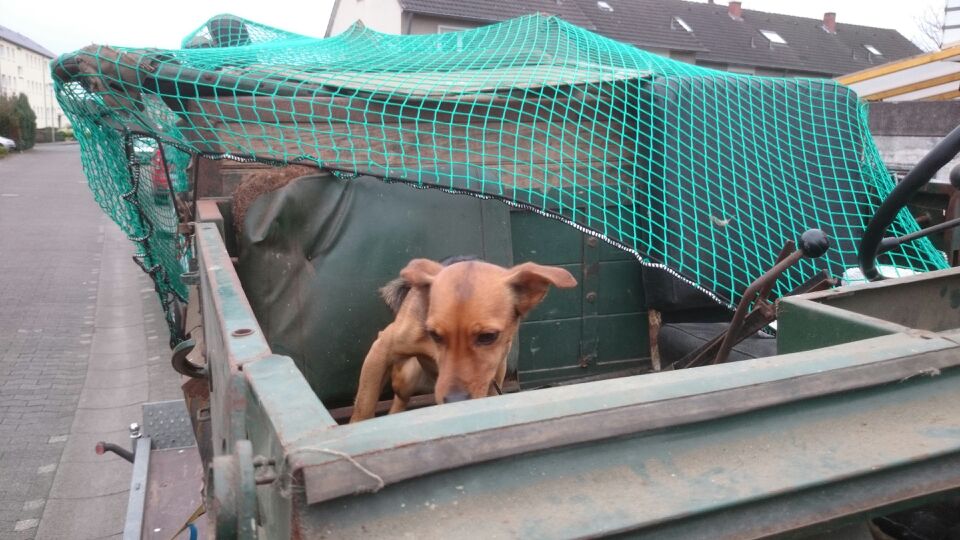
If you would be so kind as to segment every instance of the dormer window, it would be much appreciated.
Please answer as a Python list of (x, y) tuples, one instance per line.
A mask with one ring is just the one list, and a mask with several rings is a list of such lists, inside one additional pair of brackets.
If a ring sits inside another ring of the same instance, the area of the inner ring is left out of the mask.
[(873, 55), (878, 56), (883, 56), (883, 54), (877, 49), (873, 46), (865, 43), (864, 48)]
[(770, 42), (774, 44), (783, 45), (787, 44), (786, 40), (777, 33), (773, 31), (767, 30), (760, 30), (761, 34)]
[(614, 11), (611, 5), (605, 1), (601, 0), (600, 0), (596, 2), (598, 7), (601, 11), (611, 12)]
[(683, 29), (684, 31), (692, 33), (692, 29), (684, 20), (679, 17), (674, 17), (671, 22), (671, 29), (675, 30), (679, 29)]

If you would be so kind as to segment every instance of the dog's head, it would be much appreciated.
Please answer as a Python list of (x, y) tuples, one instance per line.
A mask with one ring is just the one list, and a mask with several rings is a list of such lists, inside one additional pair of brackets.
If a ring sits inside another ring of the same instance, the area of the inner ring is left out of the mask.
[(568, 271), (558, 268), (526, 263), (507, 269), (481, 261), (464, 261), (446, 266), (428, 259), (414, 259), (401, 273), (401, 277), (413, 287), (423, 288), (429, 300), (423, 331), (425, 338), (436, 343), (438, 371), (435, 393), (438, 404), (486, 396), (509, 350), (521, 319), (543, 300), (551, 285), (562, 288), (574, 288), (577, 282)]

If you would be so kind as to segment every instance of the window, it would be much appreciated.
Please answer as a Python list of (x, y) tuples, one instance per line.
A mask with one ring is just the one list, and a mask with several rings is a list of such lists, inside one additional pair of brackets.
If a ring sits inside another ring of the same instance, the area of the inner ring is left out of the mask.
[(681, 28), (687, 32), (692, 32), (692, 28), (682, 19), (679, 17), (673, 17), (671, 24), (671, 29), (675, 30)]
[(788, 43), (779, 34), (773, 31), (765, 30), (760, 30), (760, 31), (766, 39), (772, 43), (781, 45), (785, 45)]
[(445, 40), (436, 44), (438, 50), (444, 49), (444, 44), (446, 41), (447, 46), (452, 46), (457, 51), (463, 50), (463, 35), (458, 33), (468, 29), (464, 27), (451, 26), (447, 25), (439, 25), (437, 30), (438, 34), (457, 33), (457, 35), (450, 38), (455, 37), (455, 43), (451, 45), (449, 41)]
[(606, 1), (600, 0), (598, 2), (597, 0), (597, 5), (600, 10), (608, 12), (613, 12), (614, 10), (612, 6), (608, 3)]
[(863, 45), (870, 53), (874, 55), (881, 56), (883, 55), (880, 51), (873, 46), (868, 44)]

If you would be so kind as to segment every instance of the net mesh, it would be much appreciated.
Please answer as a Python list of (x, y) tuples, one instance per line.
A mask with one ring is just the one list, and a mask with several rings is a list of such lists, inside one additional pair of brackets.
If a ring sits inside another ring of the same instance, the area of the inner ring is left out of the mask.
[[(331, 39), (308, 38), (231, 16), (216, 16), (184, 39), (182, 50), (161, 50), (92, 46), (58, 59), (53, 68), (58, 98), (80, 139), (84, 168), (97, 201), (138, 245), (137, 261), (152, 273), (165, 308), (187, 296), (180, 278), (188, 245), (178, 232), (173, 194), (190, 190), (185, 168), (191, 156), (256, 160), (277, 164), (312, 162), (345, 178), (358, 173), (502, 200), (562, 220), (634, 254), (645, 264), (662, 266), (726, 304), (734, 304), (750, 282), (770, 267), (783, 244), (810, 228), (823, 228), (832, 238), (832, 248), (821, 260), (805, 260), (781, 279), (774, 294), (784, 295), (823, 267), (836, 276), (855, 264), (861, 231), (893, 183), (868, 132), (865, 107), (851, 90), (829, 80), (765, 78), (720, 72), (672, 60), (599, 36), (553, 17), (533, 15), (470, 31), (422, 36), (383, 35), (358, 25)], [(926, 240), (915, 241), (884, 256), (884, 263), (919, 271), (945, 267), (944, 257)], [(897, 236), (918, 229), (905, 210), (890, 229)]]

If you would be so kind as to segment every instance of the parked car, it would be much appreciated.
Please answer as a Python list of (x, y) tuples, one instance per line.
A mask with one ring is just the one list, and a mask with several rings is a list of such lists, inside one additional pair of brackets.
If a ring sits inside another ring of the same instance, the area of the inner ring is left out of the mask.
[(0, 136), (0, 146), (2, 146), (9, 151), (15, 150), (17, 149), (17, 145), (15, 141), (6, 137)]

